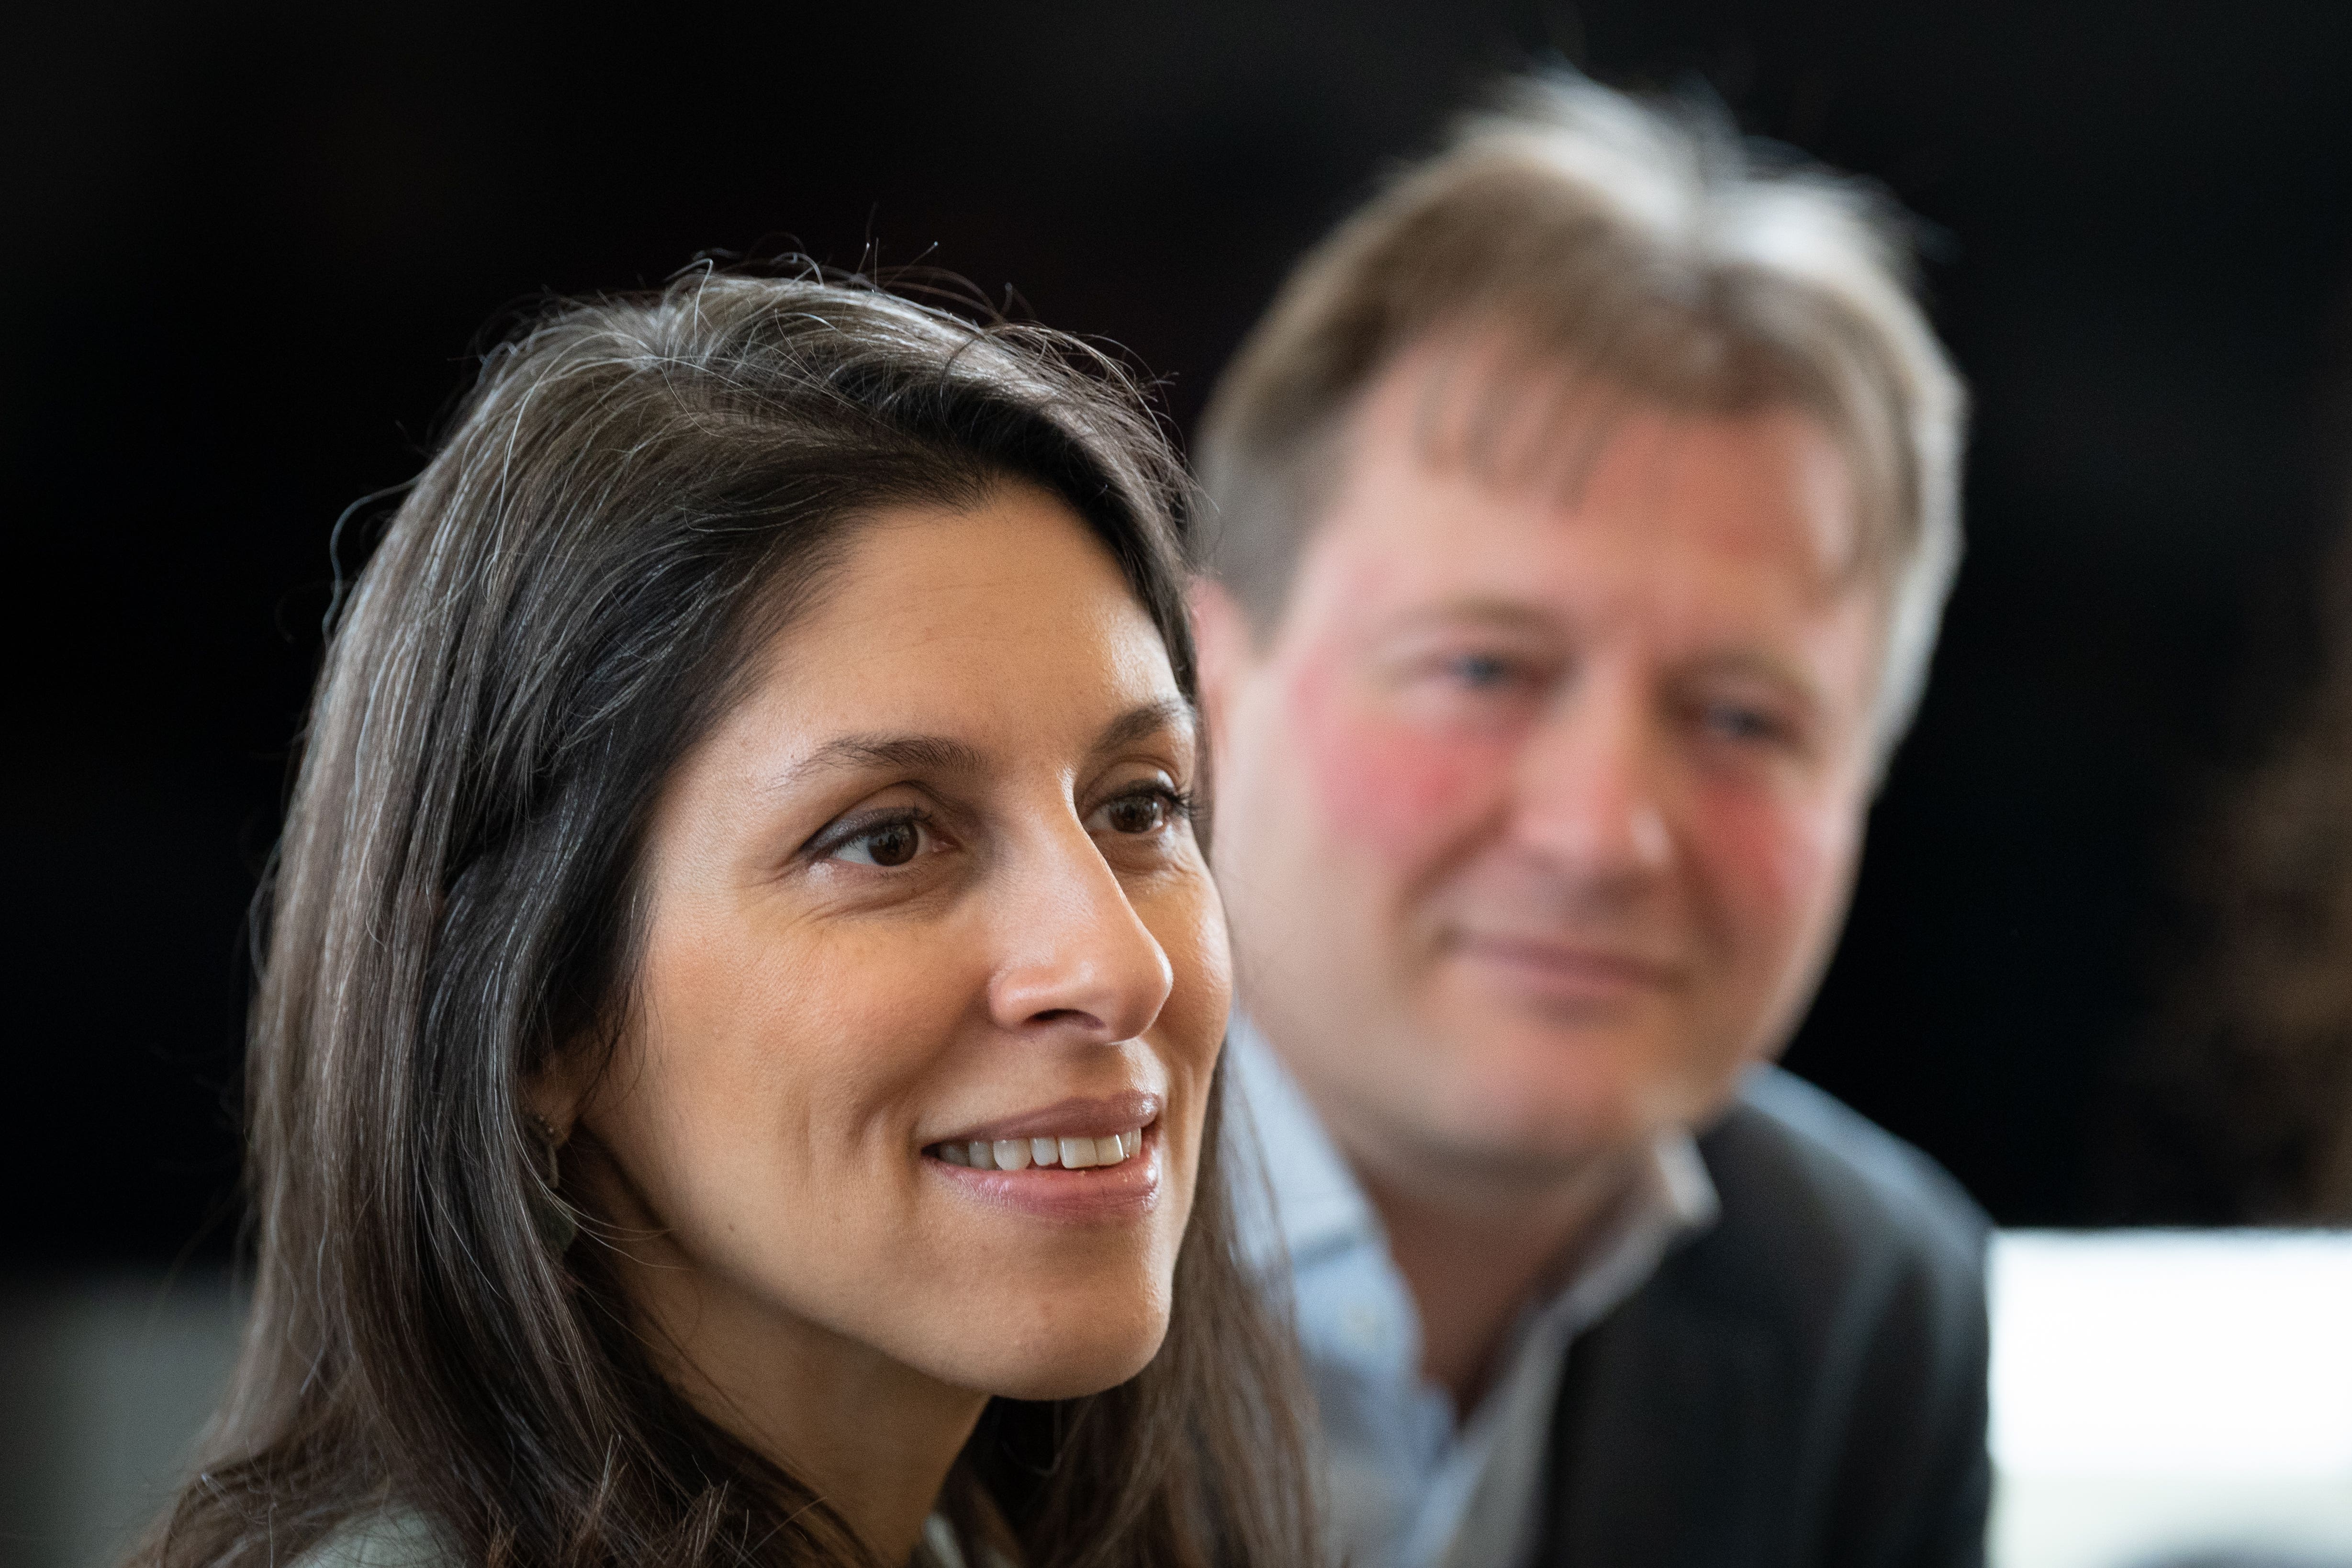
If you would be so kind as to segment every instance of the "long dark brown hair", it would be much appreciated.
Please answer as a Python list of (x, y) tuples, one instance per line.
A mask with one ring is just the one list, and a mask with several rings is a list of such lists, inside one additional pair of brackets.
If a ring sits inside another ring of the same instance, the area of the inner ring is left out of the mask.
[[(858, 518), (890, 501), (976, 502), (1010, 479), (1059, 496), (1111, 551), (1192, 694), (1181, 469), (1128, 375), (1076, 341), (1028, 326), (973, 324), (864, 283), (702, 272), (653, 294), (562, 303), (536, 313), (485, 359), (478, 384), (360, 574), (331, 637), (272, 885), (248, 1058), (249, 1179), (257, 1246), (254, 1304), (240, 1363), (200, 1471), (140, 1552), (154, 1566), (288, 1563), (343, 1522), (390, 1507), (426, 1526), (465, 1564), (864, 1563), (871, 1556), (820, 1498), (698, 1415), (654, 1370), (594, 1230), (567, 1246), (521, 1088), (556, 1051), (608, 1050), (630, 1003), (640, 912), (635, 878), (649, 805), (675, 761), (732, 700), (751, 649), (814, 593)], [(1212, 1094), (1196, 1206), (1178, 1263), (1169, 1338), (1140, 1375), (1101, 1394), (1048, 1404), (994, 1400), (950, 1475), (942, 1507), (1027, 1565), (1307, 1563), (1313, 1555), (1296, 1371), (1241, 1262), (1218, 1134), (1222, 1092)]]

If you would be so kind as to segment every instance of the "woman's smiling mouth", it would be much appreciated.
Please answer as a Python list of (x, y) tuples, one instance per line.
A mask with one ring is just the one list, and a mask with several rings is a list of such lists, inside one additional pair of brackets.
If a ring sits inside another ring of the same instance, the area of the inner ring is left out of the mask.
[(950, 1164), (982, 1170), (1019, 1171), (1034, 1167), (1073, 1169), (1117, 1165), (1138, 1155), (1143, 1144), (1141, 1127), (1107, 1136), (1065, 1135), (945, 1142), (930, 1146), (924, 1152)]
[(923, 1145), (924, 1166), (970, 1195), (1045, 1217), (1067, 1220), (1116, 1218), (1138, 1215), (1156, 1205), (1160, 1185), (1160, 1140), (1156, 1135), (1163, 1106), (1158, 1095), (1134, 1092), (1101, 1098), (1073, 1099), (997, 1121), (959, 1130), (959, 1135)]

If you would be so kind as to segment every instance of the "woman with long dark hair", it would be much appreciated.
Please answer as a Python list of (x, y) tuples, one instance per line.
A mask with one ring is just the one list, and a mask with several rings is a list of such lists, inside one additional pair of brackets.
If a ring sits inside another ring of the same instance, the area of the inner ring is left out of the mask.
[(259, 1254), (249, 1335), (202, 1469), (141, 1552), (146, 1563), (622, 1564), (953, 1563), (1177, 1565), (1309, 1562), (1292, 1371), (1240, 1263), (1219, 1149), (1219, 1052), (1229, 986), (1222, 917), (1192, 820), (1201, 772), (1174, 460), (1124, 377), (1075, 342), (1033, 329), (976, 326), (863, 285), (692, 274), (658, 294), (552, 307), (501, 346), (355, 583), (332, 637), (272, 887), (249, 1066), (250, 1177)]

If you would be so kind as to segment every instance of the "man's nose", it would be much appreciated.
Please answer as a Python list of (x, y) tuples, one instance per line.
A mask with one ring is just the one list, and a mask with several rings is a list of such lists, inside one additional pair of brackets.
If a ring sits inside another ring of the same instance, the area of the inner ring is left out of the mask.
[(1594, 679), (1562, 694), (1533, 728), (1515, 773), (1514, 835), (1524, 846), (1581, 879), (1625, 884), (1654, 876), (1669, 868), (1676, 851), (1671, 825), (1669, 748), (1654, 707), (1633, 681)]
[(1166, 953), (1137, 912), (1126, 890), (1082, 826), (1074, 823), (1046, 844), (1021, 856), (994, 919), (1003, 954), (991, 981), (988, 1001), (993, 1022), (1010, 1033), (1106, 1044), (1137, 1037), (1157, 1019), (1172, 989), (1173, 971)]

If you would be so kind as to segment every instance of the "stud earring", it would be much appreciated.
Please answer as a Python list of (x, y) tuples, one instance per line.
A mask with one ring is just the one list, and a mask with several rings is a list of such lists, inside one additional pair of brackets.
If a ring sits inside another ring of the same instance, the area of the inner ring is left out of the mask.
[(547, 1184), (551, 1189), (559, 1184), (560, 1170), (558, 1152), (563, 1140), (552, 1124), (544, 1117), (535, 1111), (527, 1113), (527, 1120), (544, 1155), (544, 1176)]
[(578, 1216), (560, 1194), (561, 1168), (559, 1152), (564, 1139), (549, 1121), (536, 1112), (529, 1112), (526, 1119), (541, 1159), (542, 1186), (531, 1194), (533, 1219), (541, 1239), (559, 1258), (566, 1252), (578, 1234)]

